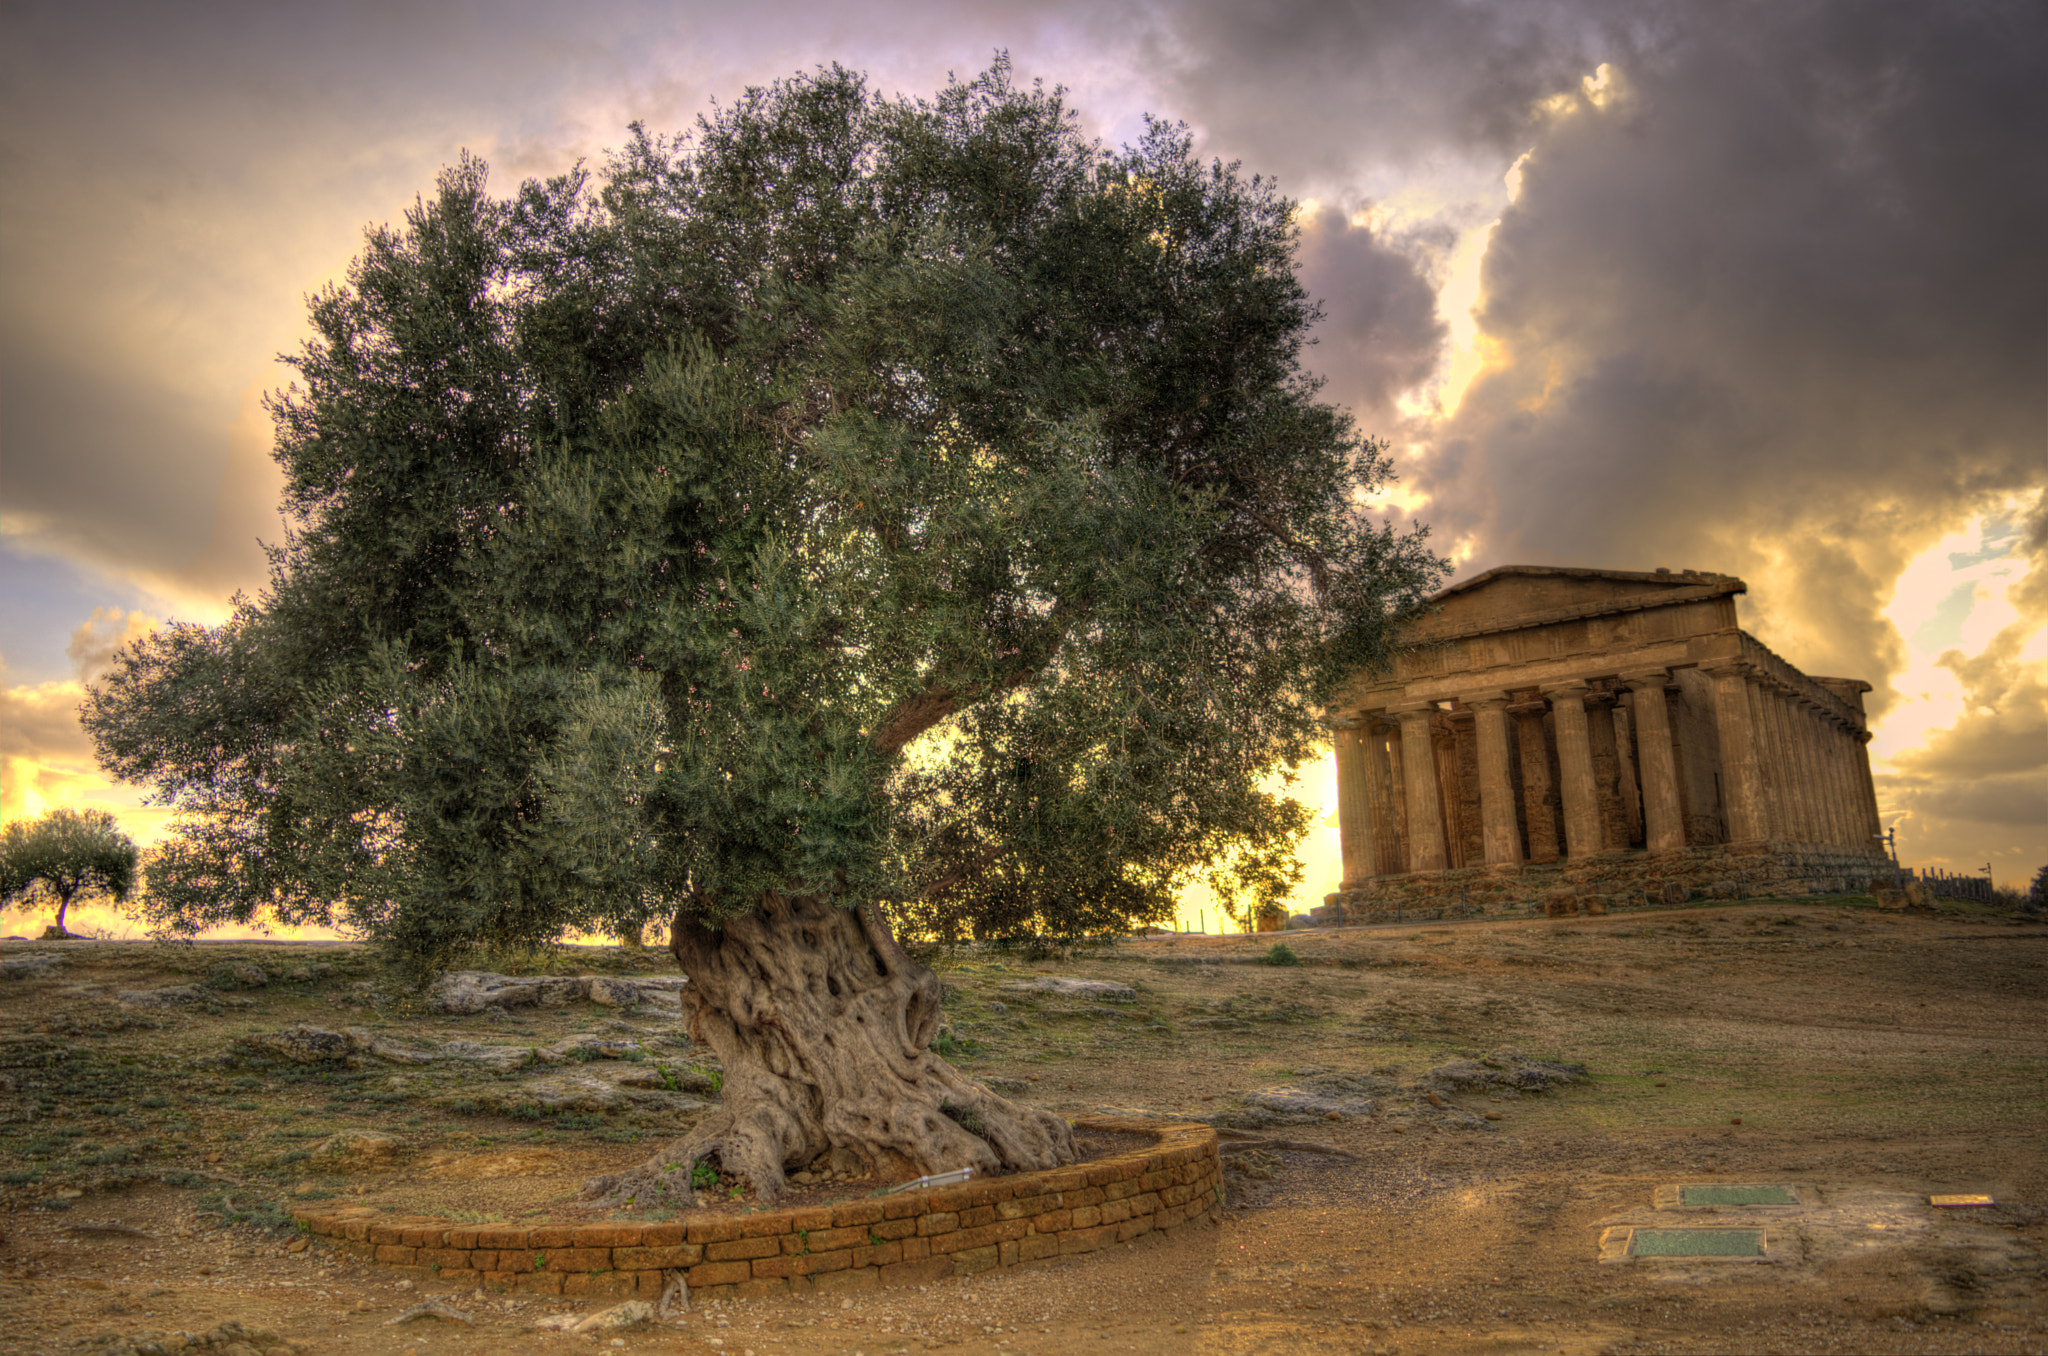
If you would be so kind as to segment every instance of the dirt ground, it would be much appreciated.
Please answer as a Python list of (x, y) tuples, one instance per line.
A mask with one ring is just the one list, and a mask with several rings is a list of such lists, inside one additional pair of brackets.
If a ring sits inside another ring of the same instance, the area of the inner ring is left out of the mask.
[[(1036, 963), (976, 950), (944, 962), (951, 1057), (994, 1085), (1069, 1116), (1109, 1109), (1240, 1119), (1246, 1093), (1332, 1073), (1402, 1078), (1501, 1048), (1588, 1066), (1587, 1080), (1537, 1095), (1462, 1093), (1435, 1119), (1394, 1109), (1247, 1132), (1344, 1149), (1353, 1157), (1262, 1149), (1224, 1225), (1038, 1269), (855, 1296), (697, 1307), (680, 1322), (580, 1337), (534, 1328), (542, 1317), (604, 1304), (447, 1291), (305, 1245), (282, 1215), (289, 1202), (336, 1199), (475, 1222), (574, 1217), (581, 1178), (646, 1155), (716, 1068), (658, 1005), (621, 1010), (580, 1002), (492, 1017), (435, 1015), (356, 947), (283, 945), (0, 942), (0, 1352), (124, 1351), (168, 1333), (216, 1333), (211, 1351), (235, 1351), (220, 1324), (273, 1330), (317, 1353), (550, 1353), (592, 1348), (738, 1356), (913, 1353), (1674, 1352), (2048, 1352), (2048, 1237), (2048, 925), (1987, 914), (1897, 915), (1846, 901), (1745, 903), (1579, 919), (1393, 925), (1248, 938), (1159, 937), (1086, 958)], [(533, 1069), (292, 1063), (264, 1056), (247, 1038), (301, 1023), (415, 1044), (545, 1045), (579, 1035), (635, 1042), (627, 1060), (603, 1065), (641, 1088), (608, 1110), (550, 1110), (521, 1091)], [(1599, 1260), (1612, 1226), (1761, 1226), (1768, 1261)], [(1656, 1189), (1685, 1183), (1789, 1184), (1802, 1206), (1705, 1216), (1653, 1209)], [(1109, 1005), (1005, 989), (1045, 973), (1125, 982), (1139, 1001)], [(562, 958), (561, 973), (665, 974), (663, 955), (589, 948)], [(394, 1135), (392, 1155), (354, 1163), (323, 1161), (314, 1148), (350, 1128)], [(136, 1006), (116, 994), (191, 984), (182, 1006)], [(1990, 1210), (1931, 1210), (1935, 1193), (1988, 1193)], [(469, 1318), (391, 1321), (431, 1296)], [(834, 1177), (813, 1192), (862, 1195), (877, 1184)], [(1301, 964), (1261, 963), (1283, 939)]]

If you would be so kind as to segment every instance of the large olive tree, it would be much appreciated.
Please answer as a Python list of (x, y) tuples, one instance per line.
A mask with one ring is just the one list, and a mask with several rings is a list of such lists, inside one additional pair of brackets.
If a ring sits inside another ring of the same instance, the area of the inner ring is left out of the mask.
[(844, 1146), (884, 1172), (1045, 1167), (1072, 1157), (1064, 1122), (998, 1098), (932, 1053), (941, 989), (895, 934), (1084, 933), (1162, 919), (1196, 880), (1252, 907), (1289, 892), (1303, 812), (1271, 788), (1318, 743), (1318, 705), (1342, 673), (1385, 658), (1392, 618), (1434, 589), (1442, 563), (1361, 506), (1388, 467), (1300, 369), (1315, 309), (1294, 277), (1292, 207), (1268, 183), (1192, 159), (1185, 134), (1162, 125), (1116, 154), (1084, 141), (1056, 92), (1013, 87), (1004, 63), (929, 100), (884, 100), (839, 68), (751, 91), (679, 140), (636, 135), (608, 165), (490, 197), (482, 164), (465, 159), (398, 229), (374, 230), (346, 285), (316, 297), (298, 385), (273, 401), (292, 524), (267, 591), (218, 629), (173, 628), (136, 643), (87, 705), (103, 761), (188, 812), (155, 871), (157, 922), (186, 929), (255, 912), (348, 925), (424, 964), (484, 940), (531, 941), (669, 916), (693, 1029), (724, 1061), (724, 1106), (641, 1170), (594, 1186), (624, 1201), (711, 1153), (772, 1200), (788, 1166)]

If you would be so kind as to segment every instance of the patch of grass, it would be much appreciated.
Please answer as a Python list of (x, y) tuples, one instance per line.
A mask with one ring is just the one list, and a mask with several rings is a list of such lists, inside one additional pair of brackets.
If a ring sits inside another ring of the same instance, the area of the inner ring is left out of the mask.
[(1284, 942), (1273, 944), (1261, 959), (1264, 964), (1275, 966), (1298, 966), (1302, 963), (1296, 952)]

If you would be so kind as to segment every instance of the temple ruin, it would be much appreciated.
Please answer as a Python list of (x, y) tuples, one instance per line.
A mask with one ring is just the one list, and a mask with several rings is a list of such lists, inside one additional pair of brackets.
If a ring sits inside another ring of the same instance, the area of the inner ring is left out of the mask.
[(1709, 573), (1503, 566), (1443, 591), (1406, 634), (1389, 673), (1359, 675), (1329, 714), (1337, 751), (1343, 878), (1330, 910), (1350, 920), (1514, 910), (1544, 900), (1585, 898), (1589, 907), (1703, 896), (1788, 896), (1864, 889), (1871, 876), (1889, 871), (1868, 760), (1863, 680), (1806, 676), (1738, 627), (1734, 597), (1747, 589), (1739, 578)]

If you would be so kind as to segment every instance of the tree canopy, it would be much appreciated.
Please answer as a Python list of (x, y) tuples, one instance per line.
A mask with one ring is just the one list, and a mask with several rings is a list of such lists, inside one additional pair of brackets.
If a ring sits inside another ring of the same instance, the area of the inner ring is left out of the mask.
[(65, 934), (65, 914), (74, 900), (104, 895), (125, 902), (137, 881), (139, 853), (134, 843), (119, 829), (112, 814), (104, 810), (55, 809), (35, 821), (14, 821), (0, 831), (0, 908), (32, 907), (55, 901), (54, 932)]
[(1363, 505), (1390, 468), (1301, 365), (1317, 310), (1295, 276), (1293, 206), (1266, 180), (1194, 158), (1186, 131), (1158, 123), (1121, 151), (1088, 142), (1056, 90), (1017, 87), (1003, 62), (928, 99), (883, 98), (838, 66), (750, 91), (679, 138), (634, 133), (606, 163), (491, 196), (484, 164), (465, 155), (397, 227), (373, 228), (345, 283), (314, 296), (296, 385), (272, 398), (289, 529), (264, 590), (219, 627), (171, 626), (127, 649), (83, 711), (104, 765), (182, 812), (152, 874), (151, 921), (177, 931), (253, 916), (341, 925), (431, 961), (481, 941), (532, 944), (571, 928), (618, 932), (675, 911), (715, 928), (775, 895), (880, 905), (902, 930), (1077, 934), (1163, 919), (1190, 883), (1252, 905), (1289, 893), (1305, 813), (1270, 780), (1313, 755), (1333, 685), (1387, 656), (1394, 618), (1434, 591), (1443, 567), (1417, 533), (1372, 520)]

